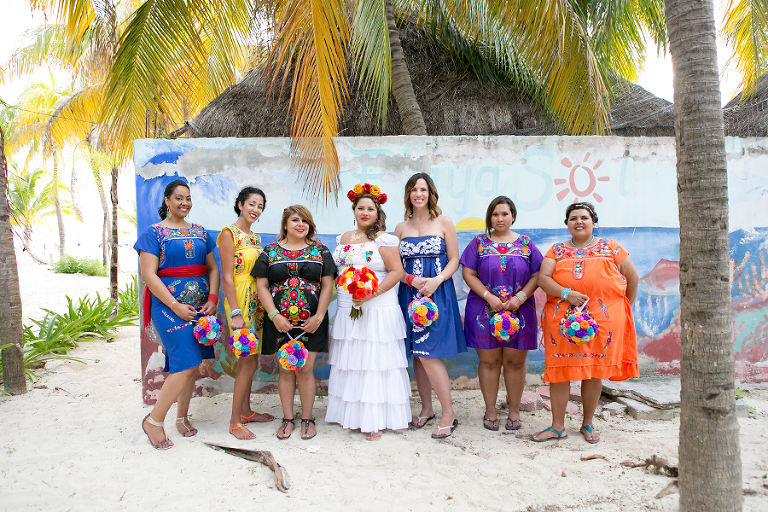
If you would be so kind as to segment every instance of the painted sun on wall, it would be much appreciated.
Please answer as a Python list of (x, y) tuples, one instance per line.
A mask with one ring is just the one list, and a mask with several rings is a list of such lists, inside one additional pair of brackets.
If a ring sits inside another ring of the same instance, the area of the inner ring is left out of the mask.
[[(484, 228), (487, 203), (500, 194), (511, 197), (518, 209), (514, 230), (531, 237), (542, 253), (569, 236), (564, 224), (565, 206), (575, 201), (593, 201), (599, 216), (598, 235), (617, 240), (629, 251), (641, 277), (634, 310), (642, 366), (658, 373), (678, 373), (680, 345), (679, 249), (674, 138), (562, 137), (422, 137), (338, 138), (336, 143), (341, 165), (341, 191), (339, 202), (318, 200), (291, 171), (289, 139), (222, 139), (142, 140), (135, 142), (136, 188), (139, 233), (159, 220), (156, 213), (166, 183), (179, 177), (189, 182), (194, 204), (188, 220), (201, 224), (214, 236), (234, 220), (232, 206), (238, 191), (247, 184), (260, 187), (267, 193), (267, 208), (253, 229), (261, 235), (263, 244), (274, 241), (284, 206), (301, 203), (311, 208), (322, 242), (333, 248), (338, 234), (353, 228), (353, 214), (343, 193), (359, 182), (377, 183), (390, 198), (385, 207), (390, 233), (404, 213), (400, 198), (406, 181), (414, 172), (427, 172), (433, 177), (439, 193), (439, 207), (457, 226), (460, 252)], [(737, 377), (743, 381), (768, 381), (768, 159), (768, 141), (728, 138), (727, 143), (730, 208), (730, 248), (733, 278), (734, 350), (737, 361)], [(231, 391), (235, 360), (227, 344), (216, 344), (216, 359), (201, 365), (197, 390), (200, 395)], [(143, 401), (153, 403), (163, 381), (163, 355), (152, 327), (142, 333)], [(478, 359), (473, 350), (446, 364), (456, 386), (472, 386), (476, 378)], [(268, 391), (275, 388), (277, 365), (273, 356), (262, 356), (253, 388)], [(527, 355), (530, 372), (542, 371), (542, 348)], [(457, 271), (454, 278), (462, 312), (468, 291)], [(319, 358), (314, 371), (319, 378), (328, 379), (327, 358)], [(536, 294), (537, 307), (542, 308), (545, 297), (540, 289)], [(333, 318), (335, 302), (328, 312)]]

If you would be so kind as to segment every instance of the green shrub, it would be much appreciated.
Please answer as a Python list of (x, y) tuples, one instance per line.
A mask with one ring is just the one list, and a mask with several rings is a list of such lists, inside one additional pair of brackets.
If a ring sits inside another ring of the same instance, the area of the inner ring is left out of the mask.
[[(103, 299), (97, 294), (96, 299), (91, 299), (87, 296), (81, 298), (76, 306), (67, 295), (67, 311), (63, 314), (44, 309), (47, 315), (41, 320), (31, 320), (32, 325), (23, 325), (24, 360), (25, 372), (32, 382), (38, 380), (32, 370), (42, 367), (47, 360), (63, 359), (86, 363), (82, 359), (71, 356), (70, 352), (81, 342), (103, 339), (108, 340), (123, 326), (136, 325), (136, 318), (129, 313), (121, 312), (113, 316), (114, 303), (110, 298)], [(0, 371), (2, 371), (2, 360), (0, 356)]]
[(132, 318), (138, 319), (139, 315), (139, 299), (138, 280), (137, 276), (133, 276), (131, 282), (122, 290), (118, 291), (118, 306), (120, 314), (128, 316)]
[(53, 264), (53, 271), (57, 273), (72, 274), (78, 273), (96, 276), (108, 276), (108, 271), (107, 267), (101, 264), (100, 261), (94, 258), (79, 258), (68, 255), (66, 255)]

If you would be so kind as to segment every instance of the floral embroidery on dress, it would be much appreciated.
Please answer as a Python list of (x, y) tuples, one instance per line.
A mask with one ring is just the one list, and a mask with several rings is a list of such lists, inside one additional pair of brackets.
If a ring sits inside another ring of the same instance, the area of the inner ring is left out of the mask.
[[(275, 303), (281, 314), (294, 325), (298, 325), (308, 319), (311, 315), (310, 306), (305, 294), (309, 292), (317, 295), (320, 290), (320, 283), (308, 281), (299, 276), (298, 269), (298, 264), (302, 262), (313, 262), (322, 264), (322, 255), (319, 249), (314, 243), (300, 250), (288, 250), (276, 243), (268, 245), (265, 249), (269, 257), (268, 262), (270, 266), (279, 263), (284, 263), (291, 277), (282, 282), (275, 283), (270, 286), (270, 293), (277, 299)], [(281, 294), (279, 300), (277, 294)]]
[(563, 259), (573, 259), (575, 258), (582, 259), (594, 257), (603, 257), (613, 259), (615, 252), (610, 246), (610, 241), (601, 237), (596, 243), (584, 248), (573, 248), (568, 246), (561, 242), (554, 245), (552, 249), (556, 261)]
[(581, 280), (584, 275), (584, 260), (577, 260), (573, 262), (573, 272), (572, 272), (574, 280)]
[(607, 349), (610, 344), (612, 340), (612, 332), (609, 332), (608, 335), (605, 346), (604, 345), (604, 350)]
[(400, 242), (399, 250), (401, 257), (426, 257), (437, 256), (444, 253), (442, 245), (443, 239), (437, 236), (432, 236), (415, 244), (406, 240)]
[(607, 312), (607, 307), (599, 297), (598, 298), (598, 303), (600, 307), (600, 308), (603, 312), (606, 319), (606, 320), (610, 320), (610, 318)]
[(174, 239), (179, 239), (183, 241), (185, 250), (185, 257), (191, 259), (195, 257), (194, 239), (201, 239), (205, 244), (206, 236), (206, 232), (204, 228), (197, 224), (192, 224), (190, 228), (170, 228), (158, 223), (153, 226), (160, 247), (159, 266), (163, 265), (165, 253), (165, 245), (167, 241)]

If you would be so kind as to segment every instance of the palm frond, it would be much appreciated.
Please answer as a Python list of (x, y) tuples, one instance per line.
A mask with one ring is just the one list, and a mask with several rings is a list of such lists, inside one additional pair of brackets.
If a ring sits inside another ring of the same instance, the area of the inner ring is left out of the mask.
[(69, 41), (80, 41), (89, 29), (97, 13), (92, 0), (29, 0), (30, 6), (33, 10), (39, 9), (52, 14), (55, 19), (65, 27), (65, 39)]
[(368, 101), (379, 122), (383, 127), (386, 123), (387, 105), (391, 83), (392, 66), (389, 34), (385, 4), (383, 0), (375, 1), (358, 1), (356, 7), (352, 27), (351, 49), (353, 60), (358, 68), (358, 81), (362, 94)]
[(726, 67), (731, 66), (735, 59), (735, 66), (742, 78), (740, 85), (742, 92), (742, 102), (748, 101), (754, 94), (759, 76), (768, 69), (768, 0), (731, 0), (728, 5), (721, 31), (722, 36), (733, 48), (733, 54), (726, 63)]
[(308, 189), (319, 192), (326, 198), (336, 195), (339, 185), (339, 164), (334, 142), (347, 93), (346, 83), (347, 77), (346, 50), (350, 36), (349, 4), (344, 0), (286, 0), (279, 12), (280, 21), (275, 46), (270, 56), (268, 75), (272, 77), (272, 86), (276, 85), (282, 73), (284, 84), (293, 71), (290, 104), (293, 110), (291, 130), (292, 139), (291, 146), (292, 153), (298, 158), (298, 167), (300, 175), (304, 176)]

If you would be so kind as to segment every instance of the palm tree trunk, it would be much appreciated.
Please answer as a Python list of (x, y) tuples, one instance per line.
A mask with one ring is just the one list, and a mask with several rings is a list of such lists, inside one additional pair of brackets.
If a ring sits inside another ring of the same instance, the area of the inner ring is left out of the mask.
[(399, 115), (406, 135), (427, 135), (424, 119), (415, 95), (409, 71), (404, 58), (391, 0), (385, 0), (390, 42), (392, 73), (392, 91), (397, 103)]
[(679, 453), (680, 511), (716, 510), (721, 511), (741, 511), (742, 485), (739, 434), (735, 405), (733, 340), (728, 235), (728, 192), (723, 120), (721, 109), (713, 5), (712, 1), (688, 0), (665, 0), (666, 15), (673, 66), (680, 239), (681, 352), (681, 407)]
[(60, 156), (57, 150), (53, 157), (53, 173), (54, 195), (54, 202), (56, 214), (59, 237), (59, 254), (61, 259), (65, 254), (65, 231), (59, 191), (60, 180), (59, 171), (59, 162)]
[(118, 213), (118, 197), (117, 193), (118, 179), (118, 166), (113, 166), (111, 170), (111, 190), (112, 212), (112, 236), (111, 241), (110, 280), (110, 295), (117, 309), (118, 305)]
[(10, 207), (7, 197), (7, 164), (4, 152), (4, 133), (0, 127), (0, 190), (2, 190), (2, 200), (0, 200), (0, 258), (4, 262), (0, 267), (0, 293), (4, 298), (4, 305), (0, 309), (0, 345), (12, 344), (2, 350), (3, 382), (4, 390), (14, 395), (27, 393), (26, 377), (24, 369), (22, 316), (20, 290), (17, 265), (14, 248), (12, 231), (10, 221)]

